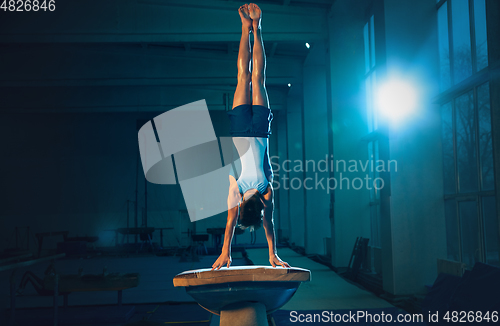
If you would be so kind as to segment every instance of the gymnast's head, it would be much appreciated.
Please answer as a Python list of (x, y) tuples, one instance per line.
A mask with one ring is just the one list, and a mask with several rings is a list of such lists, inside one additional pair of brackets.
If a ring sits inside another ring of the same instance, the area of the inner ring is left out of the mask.
[(243, 196), (242, 200), (240, 204), (239, 215), (238, 227), (243, 230), (248, 228), (251, 233), (262, 226), (263, 211), (264, 207), (263, 203), (261, 199), (258, 191), (248, 190)]

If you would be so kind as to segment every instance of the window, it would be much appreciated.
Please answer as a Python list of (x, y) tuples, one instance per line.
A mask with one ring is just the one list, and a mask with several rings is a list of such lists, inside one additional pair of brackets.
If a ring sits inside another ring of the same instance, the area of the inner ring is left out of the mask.
[(456, 96), (453, 100), (442, 105), (441, 110), (444, 189), (448, 259), (466, 263), (468, 268), (472, 268), (475, 262), (486, 262), (490, 264), (499, 265), (498, 231), (498, 222), (496, 216), (494, 189), (494, 180), (489, 82), (474, 87), (468, 92)]
[(485, 0), (448, 0), (446, 1), (438, 1), (438, 10), (437, 14), (438, 22), (438, 34), (441, 80), (441, 91), (445, 91), (452, 86), (460, 83), (474, 74), (482, 70), (488, 66), (487, 47), (486, 13)]
[(437, 0), (438, 37), (438, 49), (440, 61), (441, 94), (437, 100), (441, 105), (443, 172), (443, 182), (448, 259), (465, 263), (469, 269), (477, 262), (483, 262), (499, 266), (498, 225), (496, 214), (493, 160), (490, 90), (489, 86), (488, 75), (484, 73), (488, 65), (488, 53), (485, 0)]
[(454, 146), (454, 135), (453, 131), (454, 129), (453, 114), (451, 102), (449, 102), (442, 106), (441, 110), (442, 130), (442, 140), (443, 162), (444, 190), (444, 194), (454, 194), (456, 191), (455, 169)]
[(475, 42), (475, 48), (476, 70), (479, 71), (487, 67), (488, 65), (488, 56), (487, 39), (486, 16), (486, 11), (485, 0), (474, 0), (473, 4), (474, 18), (474, 28), (475, 32), (474, 36)]
[(465, 193), (477, 191), (478, 189), (477, 156), (476, 139), (476, 122), (473, 101), (473, 92), (470, 91), (465, 94), (460, 96), (455, 99), (456, 146), (457, 163), (458, 173), (458, 187), (460, 193)]
[(461, 261), (466, 264), (469, 269), (477, 262), (482, 260), (481, 257), (481, 250), (479, 232), (477, 202), (474, 200), (458, 201), (459, 211), (460, 237), (461, 255)]
[(447, 89), (451, 86), (450, 63), (449, 41), (448, 28), (448, 13), (447, 8), (449, 8), (445, 5), (438, 8), (438, 30), (439, 52), (440, 62), (441, 84), (441, 90), (443, 91)]
[(498, 230), (499, 229), (498, 222), (496, 214), (495, 201), (495, 196), (482, 197), (482, 219), (484, 222), (485, 251), (486, 255), (485, 262), (492, 265), (499, 265)]
[(477, 88), (478, 121), (479, 153), (481, 169), (481, 189), (486, 190), (494, 190), (493, 154), (492, 143), (491, 118), (489, 91), (489, 83), (485, 83)]
[(368, 131), (372, 132), (377, 129), (377, 117), (374, 102), (374, 92), (376, 85), (376, 74), (375, 67), (376, 63), (375, 59), (375, 43), (374, 20), (373, 14), (365, 25), (364, 28), (365, 68), (365, 79), (366, 101)]
[[(366, 101), (366, 116), (368, 136), (367, 141), (368, 163), (370, 167), (376, 167), (379, 159), (379, 141), (376, 136), (378, 127), (378, 119), (375, 107), (375, 100), (374, 96), (377, 80), (376, 76), (377, 61), (375, 47), (375, 17), (371, 13), (364, 26), (364, 44), (365, 66), (365, 78), (364, 82)], [(373, 186), (369, 188), (370, 196), (369, 208), (370, 220), (370, 240), (369, 245), (371, 248), (371, 270), (375, 272), (379, 269), (374, 266), (380, 265), (380, 262), (375, 262), (375, 248), (381, 248), (380, 225), (381, 214), (380, 213), (380, 191)], [(370, 181), (380, 177), (379, 172), (368, 168)], [(377, 188), (381, 188), (381, 184), (377, 184)]]
[[(370, 192), (370, 211), (371, 233), (371, 246), (379, 248), (381, 247), (380, 230), (380, 189), (382, 185), (379, 181), (380, 175), (376, 168), (373, 170), (369, 168), (369, 176), (370, 180), (377, 180), (376, 186), (371, 186), (369, 190)], [(377, 163), (379, 159), (378, 140), (368, 142), (369, 166), (377, 167)]]
[(452, 71), (454, 84), (456, 84), (471, 76), (472, 72), (471, 45), (471, 39), (469, 19), (469, 0), (455, 0), (447, 2), (451, 5), (451, 25), (451, 39), (452, 59), (451, 63), (453, 68)]

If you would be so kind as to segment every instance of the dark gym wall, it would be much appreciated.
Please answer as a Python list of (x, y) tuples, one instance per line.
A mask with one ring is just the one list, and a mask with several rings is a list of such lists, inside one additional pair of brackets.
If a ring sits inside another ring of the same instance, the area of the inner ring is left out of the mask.
[[(138, 151), (136, 125), (137, 119), (150, 119), (159, 113), (48, 113), (32, 114), (3, 114), (0, 124), (0, 134), (2, 153), (0, 168), (2, 172), (2, 233), (1, 249), (12, 245), (12, 234), (15, 227), (30, 226), (34, 232), (69, 231), (71, 236), (100, 235), (100, 245), (113, 245), (114, 234), (103, 230), (126, 226), (126, 200), (135, 200), (137, 157)], [(187, 216), (180, 217), (178, 211), (186, 207), (178, 186), (170, 185), (155, 185), (148, 182), (148, 225), (158, 227), (174, 226)], [(228, 136), (227, 117), (225, 111), (209, 111), (217, 136)], [(141, 209), (144, 205), (144, 172), (139, 164), (139, 227), (143, 216)], [(165, 245), (177, 245), (180, 230), (176, 230), (164, 239)], [(134, 206), (130, 203), (130, 225), (134, 223)]]

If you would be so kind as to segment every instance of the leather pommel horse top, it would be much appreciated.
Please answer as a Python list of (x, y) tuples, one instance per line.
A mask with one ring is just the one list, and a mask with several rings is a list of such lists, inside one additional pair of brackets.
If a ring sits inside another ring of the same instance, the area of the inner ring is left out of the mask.
[(173, 282), (175, 287), (182, 287), (239, 282), (305, 282), (310, 281), (310, 271), (306, 269), (298, 268), (293, 267), (289, 268), (265, 266), (240, 266), (228, 268), (224, 267), (219, 270), (202, 269), (186, 271), (175, 276)]

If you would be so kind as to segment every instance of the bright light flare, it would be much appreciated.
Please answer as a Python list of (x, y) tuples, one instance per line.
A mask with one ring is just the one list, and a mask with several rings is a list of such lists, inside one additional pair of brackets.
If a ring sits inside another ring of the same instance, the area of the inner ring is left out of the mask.
[(394, 121), (403, 119), (414, 113), (417, 106), (417, 93), (415, 87), (406, 81), (400, 80), (392, 80), (380, 86), (378, 90), (377, 97), (378, 111), (388, 118)]

